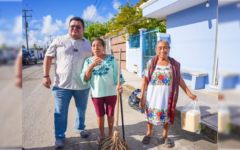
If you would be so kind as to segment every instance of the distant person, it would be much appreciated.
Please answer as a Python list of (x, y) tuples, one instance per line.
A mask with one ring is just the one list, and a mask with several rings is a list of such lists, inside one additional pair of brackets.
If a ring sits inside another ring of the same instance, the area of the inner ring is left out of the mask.
[[(145, 118), (148, 122), (147, 121), (148, 130), (142, 141), (145, 144), (149, 144), (151, 137), (152, 125), (163, 125), (163, 133), (162, 142), (166, 144), (168, 148), (173, 147), (173, 143), (168, 137), (167, 135), (171, 122), (172, 126), (174, 121), (175, 115), (175, 111), (178, 98), (179, 86), (183, 89), (190, 99), (196, 100), (196, 95), (192, 94), (186, 85), (180, 74), (180, 63), (174, 59), (168, 56), (170, 49), (169, 42), (165, 40), (157, 41), (156, 47), (156, 51), (157, 55), (152, 58), (147, 64), (145, 68), (143, 73), (142, 92), (142, 97), (139, 106), (143, 109), (146, 105), (146, 114)], [(145, 92), (147, 89), (146, 95), (145, 97)]]
[[(107, 116), (109, 131), (108, 136), (111, 137), (113, 136), (114, 113), (115, 106), (117, 99), (118, 72), (119, 66), (117, 61), (114, 56), (103, 53), (106, 48), (104, 41), (100, 38), (95, 38), (91, 43), (92, 51), (94, 55), (86, 59), (81, 76), (80, 76), (82, 80), (84, 85), (89, 82), (91, 86), (91, 93), (92, 99), (95, 109), (97, 116), (97, 120), (100, 131), (100, 136), (95, 143), (99, 144), (105, 137), (104, 128), (104, 119), (105, 113)], [(121, 84), (125, 82), (121, 74), (120, 76), (120, 81), (119, 92), (122, 93), (123, 91)]]
[(75, 128), (76, 131), (79, 132), (81, 137), (84, 138), (88, 137), (88, 133), (85, 129), (85, 114), (87, 106), (89, 92), (90, 88), (89, 84), (84, 85), (79, 77), (82, 71), (82, 67), (84, 62), (86, 58), (92, 56), (91, 43), (83, 36), (84, 28), (84, 22), (80, 17), (75, 17), (70, 20), (69, 25), (69, 30), (68, 34), (57, 38), (52, 42), (45, 55), (43, 71), (44, 71), (43, 78), (43, 84), (46, 88), (50, 88), (51, 83), (50, 74), (49, 75), (53, 57), (56, 60), (55, 65), (55, 75), (52, 92), (55, 100), (54, 120), (55, 130), (55, 136), (56, 140), (55, 144), (55, 148), (60, 148), (64, 147), (65, 134), (67, 127), (68, 109), (71, 98), (74, 97), (77, 110)]

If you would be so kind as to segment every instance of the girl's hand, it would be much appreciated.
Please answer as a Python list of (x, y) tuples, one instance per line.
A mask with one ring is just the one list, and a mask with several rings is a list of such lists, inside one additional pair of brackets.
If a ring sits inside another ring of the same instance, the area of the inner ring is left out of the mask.
[(119, 93), (123, 93), (123, 89), (121, 83), (119, 87), (117, 85), (117, 91), (118, 89)]
[(101, 58), (98, 58), (94, 59), (94, 60), (91, 64), (93, 68), (101, 64), (102, 62)]

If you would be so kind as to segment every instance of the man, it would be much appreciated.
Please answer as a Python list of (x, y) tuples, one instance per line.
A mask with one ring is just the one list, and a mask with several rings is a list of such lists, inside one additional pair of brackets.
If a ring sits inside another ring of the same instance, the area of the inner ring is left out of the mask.
[(69, 30), (68, 35), (62, 36), (55, 39), (51, 44), (46, 53), (44, 61), (44, 67), (43, 84), (46, 88), (50, 88), (51, 80), (49, 74), (50, 69), (53, 57), (55, 60), (55, 77), (52, 91), (55, 101), (54, 119), (55, 129), (55, 136), (56, 140), (55, 144), (55, 148), (60, 148), (64, 147), (63, 139), (65, 139), (65, 134), (67, 127), (68, 108), (70, 101), (73, 95), (75, 101), (77, 110), (75, 128), (76, 131), (79, 132), (82, 138), (86, 138), (88, 135), (87, 131), (85, 131), (85, 114), (89, 92), (90, 86), (88, 85), (84, 86), (80, 78), (80, 76), (85, 59), (92, 56), (91, 45), (89, 41), (83, 37), (84, 27), (84, 22), (80, 17), (75, 17), (70, 20), (69, 26)]

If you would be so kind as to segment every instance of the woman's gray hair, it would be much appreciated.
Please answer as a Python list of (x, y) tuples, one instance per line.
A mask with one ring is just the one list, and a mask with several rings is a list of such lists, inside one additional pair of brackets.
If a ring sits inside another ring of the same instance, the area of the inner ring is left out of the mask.
[(170, 46), (168, 41), (166, 40), (161, 40), (156, 43), (156, 48), (154, 49), (157, 49), (157, 45), (161, 42), (165, 42), (168, 46), (169, 50), (170, 48)]

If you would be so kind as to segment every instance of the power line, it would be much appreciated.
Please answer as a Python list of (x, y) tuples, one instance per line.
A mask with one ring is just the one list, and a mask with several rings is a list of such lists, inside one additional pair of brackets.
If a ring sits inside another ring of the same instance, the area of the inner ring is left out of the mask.
[[(94, 8), (93, 8), (88, 19), (86, 20), (89, 20), (91, 16), (92, 12)], [(97, 1), (98, 0), (96, 0), (94, 6), (96, 5)]]
[(49, 35), (50, 41), (52, 44), (52, 37), (51, 39), (52, 35)]
[[(27, 3), (23, 2), (28, 8), (32, 9)], [(33, 13), (36, 17), (36, 19), (40, 19), (39, 18), (34, 12), (35, 11), (32, 11)]]
[(105, 16), (110, 7), (109, 6), (113, 3), (113, 0), (112, 0), (111, 4), (110, 2), (109, 4), (105, 11), (103, 12), (107, 12), (102, 16)]
[[(93, 17), (96, 12), (98, 9), (102, 1), (103, 0), (101, 0), (97, 8), (96, 9), (96, 10), (93, 15), (92, 17)], [(91, 19), (92, 19), (92, 18), (91, 18)]]

